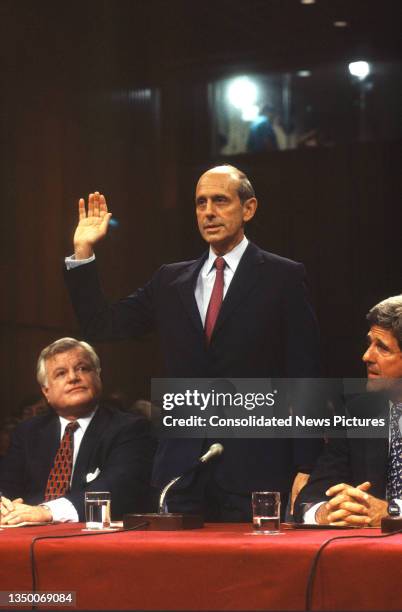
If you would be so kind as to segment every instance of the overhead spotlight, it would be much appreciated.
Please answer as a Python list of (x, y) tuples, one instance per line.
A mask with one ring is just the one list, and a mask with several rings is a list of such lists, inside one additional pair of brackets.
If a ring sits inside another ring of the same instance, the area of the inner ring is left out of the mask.
[(343, 28), (347, 27), (348, 26), (348, 22), (343, 20), (338, 20), (333, 22), (334, 27)]
[(316, 3), (316, 0), (300, 0), (301, 4), (306, 5), (311, 5)]
[(257, 99), (257, 85), (247, 77), (237, 77), (229, 84), (227, 95), (231, 104), (237, 108), (242, 110), (254, 106)]
[(369, 75), (370, 71), (370, 66), (368, 62), (364, 61), (358, 61), (349, 63), (348, 68), (351, 75), (357, 78), (362, 81)]
[(311, 71), (309, 70), (300, 70), (296, 73), (298, 77), (306, 78), (311, 76)]

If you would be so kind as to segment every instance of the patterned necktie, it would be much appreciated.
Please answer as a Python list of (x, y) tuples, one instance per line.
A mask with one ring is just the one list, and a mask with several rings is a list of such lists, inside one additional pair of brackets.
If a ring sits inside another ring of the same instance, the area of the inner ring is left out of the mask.
[(59, 447), (55, 457), (53, 466), (49, 474), (45, 495), (45, 501), (53, 500), (63, 496), (69, 489), (73, 463), (74, 435), (74, 431), (80, 426), (75, 420), (67, 425)]
[(224, 270), (226, 263), (223, 257), (217, 257), (214, 263), (216, 270), (215, 280), (206, 316), (205, 325), (205, 333), (207, 344), (209, 344), (213, 331), (223, 300), (224, 278)]
[(402, 439), (399, 424), (399, 420), (402, 415), (402, 404), (394, 404), (391, 409), (390, 420), (390, 447), (388, 463), (387, 480), (387, 496), (388, 500), (396, 498), (402, 498)]

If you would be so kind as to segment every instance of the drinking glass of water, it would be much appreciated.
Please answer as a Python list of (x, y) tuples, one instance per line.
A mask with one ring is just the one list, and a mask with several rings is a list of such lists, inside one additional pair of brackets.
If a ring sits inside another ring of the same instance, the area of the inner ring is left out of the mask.
[(104, 492), (88, 491), (85, 494), (85, 507), (86, 529), (96, 530), (97, 529), (106, 529), (110, 528), (111, 518), (110, 520), (111, 512), (111, 493), (103, 491)]
[(278, 492), (257, 491), (252, 493), (252, 505), (253, 519), (254, 535), (275, 535), (280, 534), (280, 493)]

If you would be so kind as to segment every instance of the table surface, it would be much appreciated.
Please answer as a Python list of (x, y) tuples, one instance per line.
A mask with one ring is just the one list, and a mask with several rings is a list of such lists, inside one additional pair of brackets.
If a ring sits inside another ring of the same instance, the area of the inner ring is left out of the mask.
[(36, 540), (34, 545), (37, 581), (36, 589), (40, 591), (76, 591), (76, 609), (137, 610), (304, 610), (307, 582), (313, 559), (321, 545), (331, 538), (341, 537), (328, 545), (322, 553), (314, 583), (313, 610), (402, 610), (401, 558), (402, 554), (402, 535), (378, 538), (379, 529), (319, 530), (287, 530), (276, 536), (255, 536), (250, 524), (208, 524), (202, 529), (173, 532), (134, 531), (89, 535), (82, 531), (83, 524), (60, 524), (0, 530), (0, 591), (32, 591), (30, 549), (33, 538), (50, 538)]

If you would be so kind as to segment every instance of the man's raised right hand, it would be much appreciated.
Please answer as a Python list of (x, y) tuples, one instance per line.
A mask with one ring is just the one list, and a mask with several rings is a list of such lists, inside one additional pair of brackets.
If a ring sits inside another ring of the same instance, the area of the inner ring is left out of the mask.
[(86, 212), (85, 201), (82, 197), (78, 203), (79, 213), (79, 221), (74, 236), (74, 249), (75, 259), (87, 259), (93, 255), (93, 248), (96, 243), (105, 237), (107, 232), (109, 223), (112, 213), (108, 212), (105, 197), (98, 192), (89, 194), (88, 200), (88, 209)]

